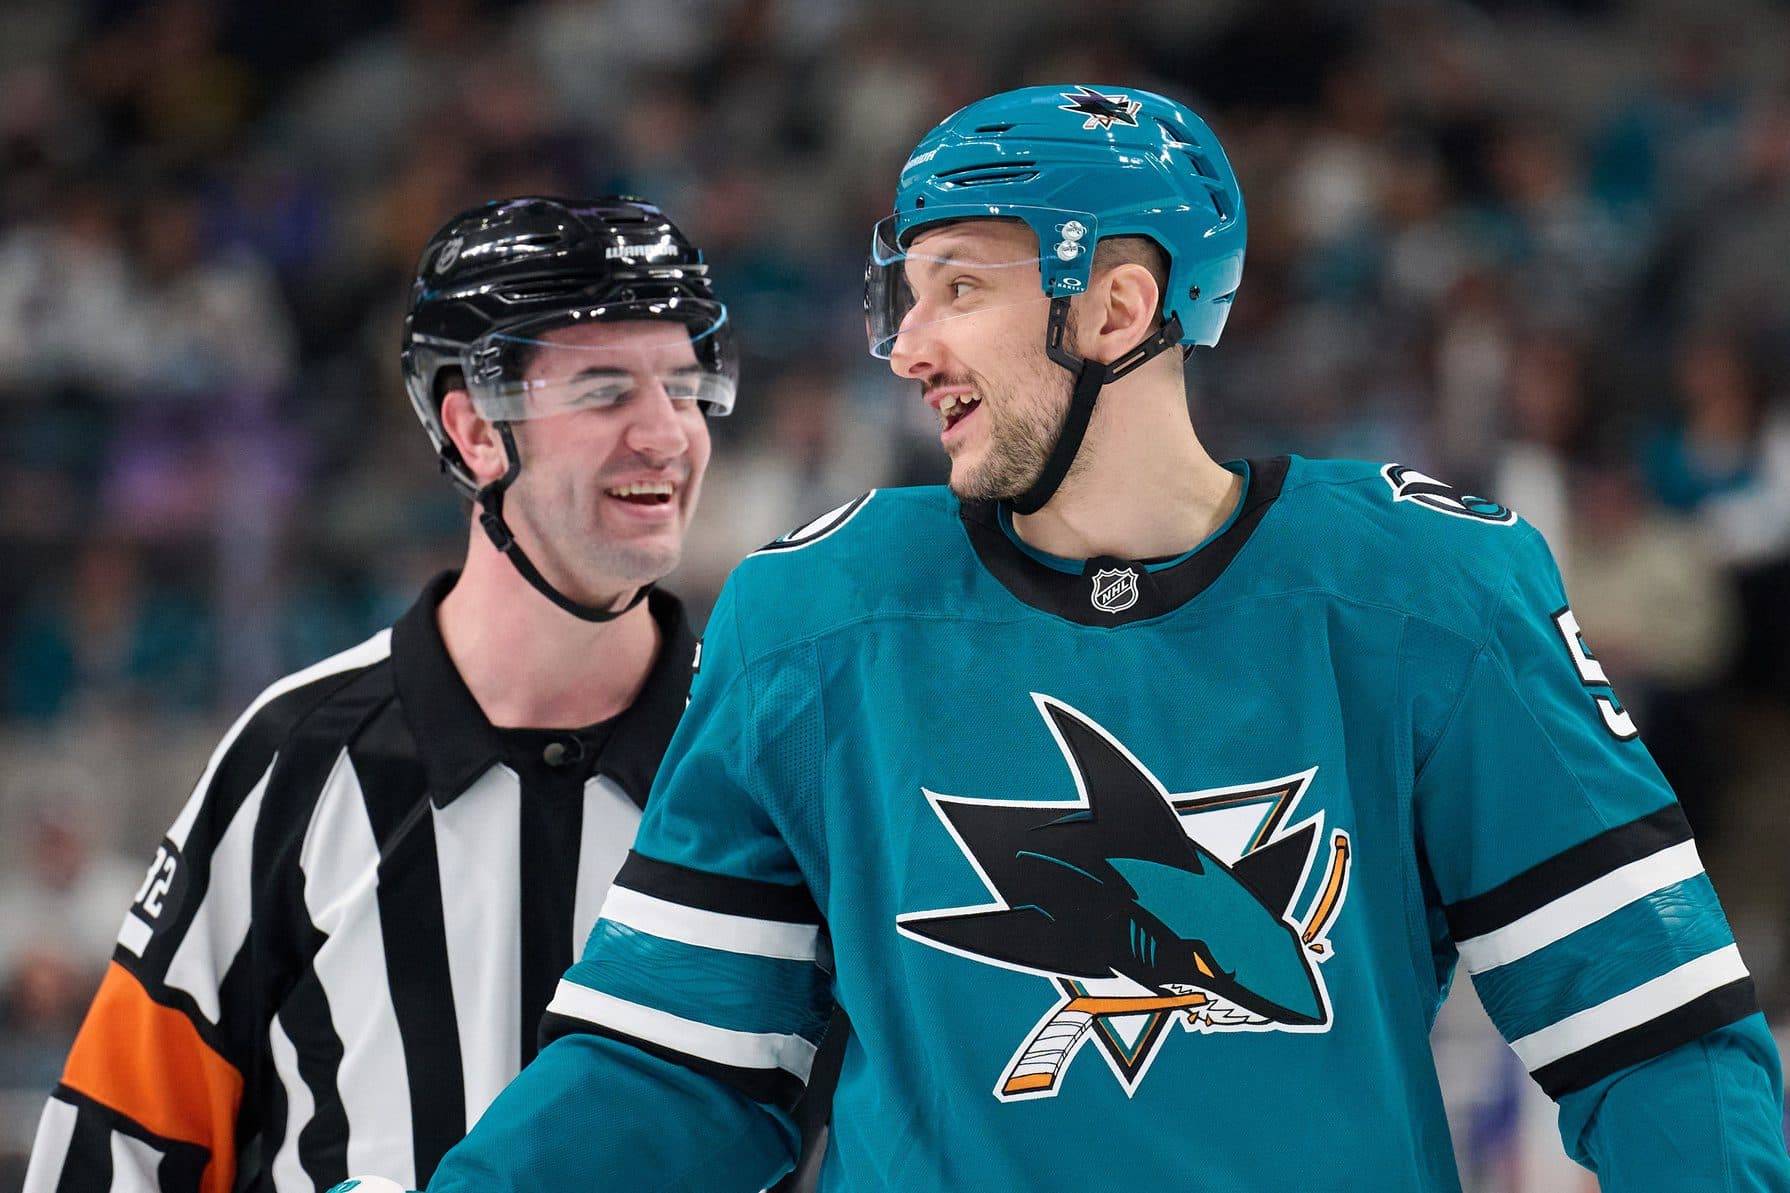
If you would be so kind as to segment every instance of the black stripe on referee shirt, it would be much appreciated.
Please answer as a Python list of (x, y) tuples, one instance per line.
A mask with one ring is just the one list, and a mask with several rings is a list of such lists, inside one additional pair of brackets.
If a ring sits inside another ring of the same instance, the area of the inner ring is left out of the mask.
[(377, 902), (392, 1005), (402, 1044), (410, 1098), (413, 1152), (418, 1188), (424, 1186), (442, 1157), (467, 1131), (464, 1077), (442, 898), (442, 883), (427, 776), (401, 710), (395, 702), (386, 705), (350, 745), (350, 760), (357, 776), (380, 857)]
[(72, 1106), (77, 1116), (56, 1193), (92, 1193), (111, 1189), (115, 1176), (112, 1160), (111, 1138), (114, 1133), (141, 1140), (163, 1156), (156, 1172), (160, 1193), (196, 1193), (211, 1152), (196, 1143), (170, 1139), (157, 1134), (118, 1111), (66, 1085), (58, 1085), (53, 1098)]
[[(160, 844), (179, 860), (173, 887), (168, 897), (175, 919), (154, 925), (155, 931), (141, 958), (120, 946), (114, 956), (124, 968), (136, 974), (159, 1000), (165, 993), (160, 980), (202, 906), (210, 886), (212, 858), (216, 847), (294, 729), (335, 693), (380, 666), (380, 662), (330, 675), (276, 697), (257, 711), (226, 749), (210, 779), (197, 816), (190, 825), (184, 847), (176, 849), (170, 840)], [(241, 1068), (248, 1058), (226, 1046), (220, 1054)], [(202, 1022), (194, 1007), (188, 1013)]]
[(549, 1011), (542, 1020), (543, 1047), (564, 1036), (575, 1034), (595, 1035), (633, 1047), (658, 1059), (681, 1066), (730, 1086), (754, 1101), (789, 1111), (801, 1099), (806, 1085), (801, 1079), (781, 1068), (763, 1069), (731, 1066), (689, 1054), (600, 1025)]
[(519, 1064), (528, 1065), (538, 1050), (542, 1020), (561, 977), (574, 961), (574, 919), (584, 811), (584, 776), (578, 772), (542, 776), (537, 768), (518, 767), (521, 795), (517, 805), (519, 818), (520, 1011)]
[(734, 876), (714, 874), (647, 857), (631, 850), (615, 879), (615, 884), (648, 896), (707, 911), (771, 921), (804, 924), (821, 924), (821, 916), (811, 894), (803, 887), (752, 880)]
[(1681, 808), (1675, 801), (1655, 812), (1602, 833), (1536, 865), (1491, 890), (1448, 906), (1445, 912), (1452, 936), (1457, 942), (1480, 936), (1502, 927), (1620, 867), (1692, 838), (1692, 832)]
[[(305, 877), (294, 862), (273, 877), (275, 882), (263, 896), (268, 905), (264, 923), (283, 917), (294, 956), (313, 960), (296, 976), (278, 1017), (297, 1054), (299, 1074), (311, 1094), (313, 1115), (297, 1134), (299, 1162), (318, 1189), (325, 1189), (348, 1177), (346, 1149), (350, 1126), (338, 1082), (345, 1049), (333, 1022), (328, 995), (314, 970), (314, 961), (328, 937), (310, 922), (305, 899)], [(294, 814), (271, 818), (264, 812), (262, 831), (274, 859), (297, 859), (324, 789), (346, 743), (352, 743), (361, 728), (392, 700), (394, 693), (390, 667), (377, 667), (361, 672), (310, 713), (284, 744), (269, 789), (293, 793)]]
[(1536, 1069), (1531, 1075), (1551, 1098), (1557, 1099), (1633, 1065), (1649, 1060), (1758, 1011), (1754, 982), (1749, 975), (1720, 987), (1653, 1019)]

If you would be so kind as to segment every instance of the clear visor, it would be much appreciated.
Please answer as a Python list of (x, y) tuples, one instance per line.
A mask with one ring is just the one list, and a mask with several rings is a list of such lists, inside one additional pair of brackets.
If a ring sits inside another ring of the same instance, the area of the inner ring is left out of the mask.
[[(928, 209), (926, 223), (904, 234), (898, 233), (896, 215), (877, 222), (865, 271), (865, 328), (872, 355), (886, 359), (894, 352), (898, 335), (948, 321), (973, 317), (995, 309), (1076, 294), (1086, 290), (1094, 245), (1098, 238), (1097, 221), (1091, 214), (1051, 209), (981, 205)], [(990, 230), (986, 224), (998, 221), (1010, 226)]]
[(582, 409), (605, 408), (662, 392), (675, 403), (694, 402), (707, 416), (727, 415), (733, 408), (737, 386), (737, 361), (724, 304), (680, 297), (612, 304), (581, 311), (560, 312), (485, 335), (468, 346), (462, 361), (475, 412), (489, 421), (513, 421), (549, 417)]

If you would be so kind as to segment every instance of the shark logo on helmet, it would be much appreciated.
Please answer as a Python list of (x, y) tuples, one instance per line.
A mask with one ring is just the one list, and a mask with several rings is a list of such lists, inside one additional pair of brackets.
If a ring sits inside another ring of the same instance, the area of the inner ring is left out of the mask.
[(1110, 129), (1115, 123), (1132, 127), (1138, 127), (1137, 113), (1141, 110), (1141, 102), (1131, 100), (1128, 95), (1106, 95), (1083, 85), (1077, 85), (1077, 91), (1060, 93), (1071, 102), (1058, 108), (1084, 117), (1083, 130)]
[(1085, 1045), (1095, 1041), (1129, 1097), (1135, 1091), (1177, 1021), (1185, 1032), (1327, 1032), (1332, 1021), (1329, 996), (1318, 966), (1333, 955), (1326, 935), (1347, 895), (1352, 840), (1345, 830), (1330, 833), (1330, 864), (1299, 917), (1294, 917), (1325, 834), (1322, 812), (1289, 827), (1286, 823), (1317, 770), (1223, 789), (1171, 794), (1129, 751), (1097, 724), (1058, 700), (1032, 694), (1068, 765), (1082, 799), (1075, 803), (973, 799), (925, 792), (932, 808), (996, 901), (988, 904), (899, 914), (897, 930), (911, 939), (966, 959), (1049, 979), (1057, 996), (1015, 1052), (992, 1092), (1001, 1102), (1055, 1096), (1066, 1070)]

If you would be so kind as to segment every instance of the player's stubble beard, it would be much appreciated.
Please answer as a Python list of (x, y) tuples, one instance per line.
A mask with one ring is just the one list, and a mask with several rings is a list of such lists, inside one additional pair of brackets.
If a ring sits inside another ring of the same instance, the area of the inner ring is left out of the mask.
[[(940, 376), (928, 387), (970, 386), (983, 398), (978, 412), (986, 419), (982, 460), (960, 478), (953, 474), (948, 487), (962, 501), (1012, 501), (1030, 490), (1042, 474), (1061, 431), (1074, 383), (1066, 370), (1051, 361), (1040, 342), (1016, 358), (1011, 382), (1001, 386), (971, 368), (956, 376)], [(1082, 452), (1068, 470), (1072, 479), (1083, 467)]]

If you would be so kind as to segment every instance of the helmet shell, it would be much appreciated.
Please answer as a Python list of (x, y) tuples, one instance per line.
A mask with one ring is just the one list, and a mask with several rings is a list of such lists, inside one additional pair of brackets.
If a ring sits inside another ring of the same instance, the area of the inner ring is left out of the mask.
[(1053, 296), (1080, 292), (1089, 284), (1092, 255), (1060, 245), (1066, 220), (1092, 224), (1093, 237), (1147, 236), (1163, 249), (1171, 263), (1163, 314), (1180, 316), (1183, 344), (1215, 345), (1242, 277), (1247, 221), (1240, 186), (1217, 138), (1204, 121), (1181, 103), (1150, 92), (1120, 87), (1073, 85), (1028, 87), (995, 95), (959, 110), (934, 128), (917, 146), (900, 172), (894, 214), (900, 244), (929, 222), (975, 215), (1024, 219), (1038, 235), (1044, 290)]
[(658, 207), (639, 199), (618, 196), (595, 199), (524, 197), (492, 202), (456, 215), (432, 236), (419, 259), (404, 326), (401, 359), (408, 395), (449, 476), (470, 495), (477, 487), (440, 419), (438, 380), (443, 369), (464, 367), (463, 351), (482, 336), (559, 312), (591, 311), (606, 304), (678, 297), (715, 301), (702, 254)]

